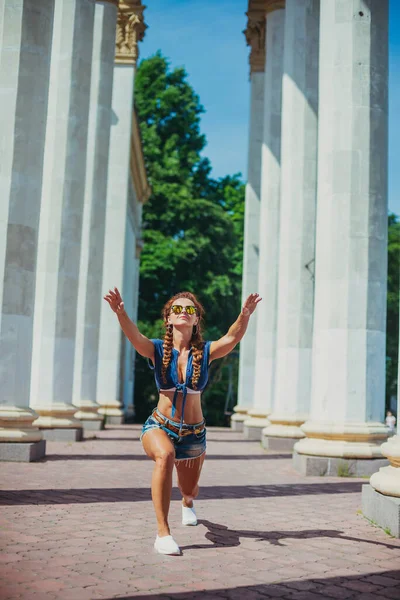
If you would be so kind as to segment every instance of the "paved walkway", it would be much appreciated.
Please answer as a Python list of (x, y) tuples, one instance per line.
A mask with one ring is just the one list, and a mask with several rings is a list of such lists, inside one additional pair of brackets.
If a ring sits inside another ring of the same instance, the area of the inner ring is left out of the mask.
[(30, 464), (4, 463), (0, 465), (0, 493), (3, 552), (0, 556), (1, 599), (92, 600), (112, 598), (183, 599), (235, 598), (246, 599), (277, 598), (300, 600), (344, 599), (381, 600), (388, 598), (400, 599), (400, 542), (369, 523), (360, 515), (362, 479), (303, 478), (292, 469), (290, 456), (264, 452), (258, 443), (244, 440), (241, 434), (218, 428), (209, 428), (208, 454), (203, 471), (201, 494), (196, 504), (200, 523), (196, 528), (181, 527), (179, 496), (175, 487), (170, 516), (173, 534), (183, 550), (182, 557), (164, 557), (153, 553), (155, 525), (149, 489), (152, 465), (144, 455), (138, 440), (140, 426), (111, 427), (95, 435), (98, 439), (77, 443), (48, 443), (46, 460)]

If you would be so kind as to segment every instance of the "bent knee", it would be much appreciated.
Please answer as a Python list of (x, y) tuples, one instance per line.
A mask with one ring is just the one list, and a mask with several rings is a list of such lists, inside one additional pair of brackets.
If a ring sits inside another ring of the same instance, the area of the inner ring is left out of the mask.
[(175, 454), (174, 450), (164, 449), (163, 450), (159, 450), (156, 454), (155, 459), (156, 465), (160, 467), (161, 468), (172, 468), (174, 465), (175, 458)]

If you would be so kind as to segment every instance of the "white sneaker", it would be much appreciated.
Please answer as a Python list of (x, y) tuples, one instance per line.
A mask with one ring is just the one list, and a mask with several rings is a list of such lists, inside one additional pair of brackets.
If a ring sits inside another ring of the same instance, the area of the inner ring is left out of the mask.
[(186, 507), (182, 505), (182, 525), (189, 526), (196, 526), (197, 524), (197, 518), (196, 513), (194, 509), (194, 506), (190, 508), (191, 507)]
[(171, 535), (162, 537), (157, 536), (154, 545), (155, 550), (159, 553), (166, 555), (180, 555), (181, 551), (179, 547)]

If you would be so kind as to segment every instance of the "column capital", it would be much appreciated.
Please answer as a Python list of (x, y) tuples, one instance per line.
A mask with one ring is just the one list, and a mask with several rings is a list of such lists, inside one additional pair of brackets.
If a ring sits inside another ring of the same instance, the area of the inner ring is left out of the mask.
[(265, 68), (265, 41), (266, 25), (265, 12), (261, 10), (253, 10), (246, 13), (248, 19), (246, 28), (243, 32), (245, 36), (247, 45), (251, 48), (249, 57), (250, 71), (251, 74), (255, 72), (263, 72)]
[(263, 72), (265, 68), (265, 56), (266, 52), (265, 48), (266, 38), (266, 16), (270, 13), (276, 10), (285, 8), (285, 0), (249, 0), (248, 5), (248, 11), (246, 15), (248, 19), (246, 28), (243, 32), (246, 38), (247, 45), (251, 47), (249, 60), (250, 66), (250, 73), (259, 72)]
[(120, 0), (118, 7), (115, 62), (118, 64), (129, 64), (135, 66), (139, 55), (138, 42), (143, 40), (147, 26), (144, 22), (143, 12), (146, 7), (141, 4), (141, 0)]

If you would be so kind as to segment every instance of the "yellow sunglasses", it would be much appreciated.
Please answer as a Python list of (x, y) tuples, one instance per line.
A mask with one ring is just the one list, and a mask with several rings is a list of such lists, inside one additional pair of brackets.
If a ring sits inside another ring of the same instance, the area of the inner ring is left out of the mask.
[(172, 305), (171, 307), (171, 311), (175, 314), (181, 314), (184, 310), (188, 315), (192, 315), (196, 313), (197, 311), (196, 307), (191, 305), (187, 306), (176, 305)]

